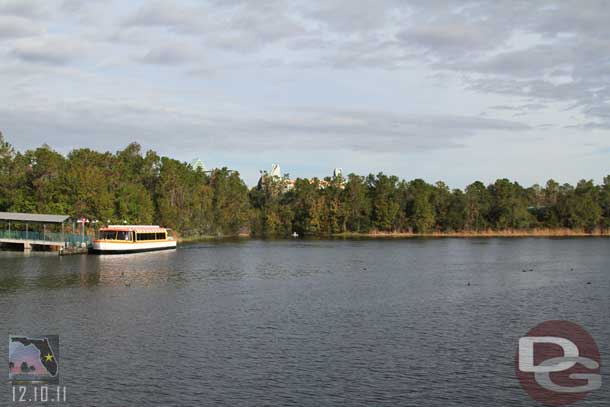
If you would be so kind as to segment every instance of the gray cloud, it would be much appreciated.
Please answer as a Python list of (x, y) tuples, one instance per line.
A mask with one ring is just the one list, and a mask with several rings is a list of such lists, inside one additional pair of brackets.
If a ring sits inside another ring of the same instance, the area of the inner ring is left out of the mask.
[[(610, 99), (610, 72), (607, 68), (609, 62), (610, 12), (604, 2), (595, 1), (573, 2), (544, 1), (533, 4), (525, 1), (497, 2), (441, 2), (397, 3), (386, 1), (380, 6), (386, 13), (371, 13), (373, 24), (344, 23), (333, 11), (341, 11), (341, 4), (335, 10), (330, 5), (308, 15), (320, 19), (331, 32), (347, 34), (347, 40), (336, 40), (334, 44), (325, 46), (320, 62), (336, 68), (374, 67), (378, 69), (395, 69), (414, 63), (426, 62), (431, 70), (458, 74), (469, 89), (477, 92), (521, 96), (540, 100), (536, 103), (571, 102), (574, 107), (591, 116), (596, 114), (596, 107)], [(353, 6), (357, 10), (366, 10), (366, 6), (359, 3)]]
[(0, 4), (0, 15), (22, 17), (31, 19), (35, 19), (46, 16), (48, 13), (46, 1), (40, 0), (3, 0)]
[(519, 122), (484, 118), (441, 115), (434, 116), (393, 114), (388, 112), (309, 109), (279, 110), (243, 115), (238, 112), (217, 114), (162, 108), (154, 108), (150, 105), (112, 101), (81, 100), (61, 104), (61, 114), (57, 114), (58, 107), (45, 104), (0, 109), (7, 135), (18, 134), (20, 139), (41, 142), (39, 129), (43, 128), (48, 141), (73, 145), (85, 134), (102, 149), (118, 148), (128, 140), (145, 140), (149, 142), (162, 144), (166, 142), (168, 133), (180, 137), (182, 149), (194, 145), (206, 145), (210, 149), (229, 151), (233, 149), (262, 152), (271, 149), (301, 151), (305, 145), (308, 150), (357, 151), (363, 152), (402, 153), (415, 149), (435, 150), (462, 146), (466, 139), (480, 132), (529, 130), (529, 126)]
[(553, 7), (543, 8), (544, 12), (536, 14), (538, 21), (532, 23), (539, 32), (545, 33), (551, 36), (555, 36), (560, 33), (576, 33), (600, 40), (607, 40), (607, 34), (609, 29), (608, 24), (610, 17), (610, 12), (605, 1), (601, 0), (584, 0), (577, 2), (552, 2)]
[[(478, 35), (474, 37), (484, 42), (490, 37), (496, 44), (491, 48), (479, 47), (475, 39), (468, 47), (467, 41), (459, 42), (456, 47), (448, 49), (442, 44), (431, 41), (424, 45), (438, 57), (433, 63), (437, 69), (461, 73), (468, 87), (477, 92), (492, 93), (527, 97), (547, 104), (555, 102), (568, 102), (589, 116), (604, 120), (596, 108), (610, 99), (610, 74), (606, 68), (610, 61), (607, 56), (610, 44), (600, 38), (610, 38), (610, 26), (601, 22), (610, 17), (600, 3), (588, 2), (579, 5), (567, 2), (554, 3), (553, 7), (532, 8), (530, 15), (521, 15), (519, 19), (509, 22), (503, 13), (490, 13), (504, 2), (498, 2), (494, 7), (485, 3), (479, 9), (479, 13), (487, 9), (487, 22), (493, 26), (497, 34), (490, 36)], [(525, 32), (530, 36), (522, 40), (519, 49), (510, 50), (510, 39)], [(442, 30), (450, 36), (451, 30)]]
[(149, 51), (146, 54), (136, 59), (145, 64), (168, 65), (179, 65), (192, 60), (194, 56), (193, 51), (186, 45), (179, 43), (170, 44), (155, 48)]
[(62, 65), (66, 64), (82, 55), (84, 51), (83, 48), (79, 42), (63, 38), (35, 38), (33, 39), (23, 39), (16, 43), (11, 53), (15, 57), (20, 60), (25, 62), (37, 64)]
[(464, 22), (452, 22), (450, 23), (427, 23), (414, 26), (397, 34), (397, 38), (407, 46), (413, 46), (425, 49), (429, 53), (437, 57), (451, 57), (451, 59), (475, 52), (480, 52), (481, 49), (488, 49), (492, 47), (492, 39), (497, 37), (490, 29), (483, 24), (476, 24)]
[[(596, 103), (594, 99), (605, 98), (606, 94), (598, 89), (596, 97), (586, 90), (594, 83), (608, 83), (607, 63), (609, 28), (610, 15), (602, 4), (591, 0), (580, 3), (545, 1), (534, 4), (525, 1), (471, 2), (450, 1), (406, 2), (392, 0), (348, 2), (296, 2), (288, 6), (283, 2), (273, 0), (255, 3), (242, 1), (218, 2), (209, 7), (203, 4), (191, 6), (175, 2), (157, 1), (145, 3), (123, 20), (123, 29), (148, 27), (197, 36), (211, 49), (253, 52), (286, 39), (287, 50), (299, 53), (296, 63), (304, 67), (330, 67), (338, 69), (368, 68), (397, 70), (415, 64), (428, 63), (430, 69), (440, 72), (457, 72), (470, 89), (480, 92), (522, 95), (542, 99), (546, 102), (571, 100), (581, 106), (591, 107)], [(492, 90), (495, 84), (502, 85), (497, 93)], [(575, 82), (574, 89), (566, 86), (569, 81)]]
[(272, 8), (259, 8), (253, 3), (246, 3), (250, 4), (241, 12), (230, 16), (223, 27), (218, 27), (216, 31), (208, 37), (208, 42), (213, 45), (224, 49), (243, 50), (257, 49), (281, 40), (298, 36), (306, 32), (305, 28), (295, 19), (289, 16), (286, 10), (276, 10)]
[(41, 29), (35, 26), (28, 20), (22, 17), (8, 16), (0, 16), (0, 39), (17, 38), (37, 35), (41, 33)]
[(495, 110), (518, 111), (536, 111), (544, 109), (548, 106), (541, 103), (525, 103), (527, 104), (515, 105), (494, 105), (489, 108)]
[(290, 16), (290, 7), (279, 2), (238, 2), (228, 6), (229, 2), (216, 8), (194, 7), (175, 2), (159, 1), (146, 2), (135, 12), (124, 20), (122, 25), (124, 29), (136, 27), (150, 27), (169, 31), (177, 33), (200, 36), (203, 42), (219, 49), (243, 51), (255, 50), (277, 41), (295, 36), (306, 32), (298, 20)]
[(305, 17), (321, 24), (330, 31), (348, 34), (356, 32), (368, 32), (375, 31), (383, 27), (388, 23), (388, 19), (399, 10), (400, 5), (400, 1), (384, 0), (367, 0), (355, 2), (348, 0), (339, 0), (337, 1), (313, 3), (315, 2), (308, 2), (301, 8), (301, 12)]
[(138, 10), (124, 20), (123, 26), (128, 27), (136, 26), (160, 27), (170, 29), (181, 32), (200, 32), (207, 22), (207, 18), (205, 18), (205, 9), (189, 7), (182, 5), (181, 7), (177, 2), (161, 1), (157, 0), (144, 3)]
[(511, 111), (518, 110), (520, 109), (516, 106), (508, 105), (494, 105), (496, 106), (491, 106), (490, 109), (499, 110), (507, 110)]

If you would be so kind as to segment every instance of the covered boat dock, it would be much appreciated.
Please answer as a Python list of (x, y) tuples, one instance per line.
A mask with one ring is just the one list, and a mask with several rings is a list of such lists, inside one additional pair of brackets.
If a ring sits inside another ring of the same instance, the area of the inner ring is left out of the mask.
[[(47, 214), (40, 214), (9, 212), (0, 212), (0, 222), (6, 224), (6, 229), (0, 229), (0, 244), (12, 244), (23, 245), (24, 251), (31, 250), (33, 246), (42, 246), (63, 248), (69, 243), (76, 243), (80, 236), (65, 233), (65, 222), (69, 219), (69, 215)], [(61, 232), (50, 232), (46, 229), (50, 224), (55, 230), (61, 224)]]

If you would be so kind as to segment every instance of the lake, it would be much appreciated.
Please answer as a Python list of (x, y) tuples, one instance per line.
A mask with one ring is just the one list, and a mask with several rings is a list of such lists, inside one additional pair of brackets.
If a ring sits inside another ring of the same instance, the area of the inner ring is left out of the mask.
[[(600, 238), (449, 239), (230, 241), (182, 245), (175, 251), (124, 255), (60, 257), (53, 253), (0, 252), (0, 332), (7, 334), (60, 334), (61, 351), (61, 381), (67, 388), (68, 405), (125, 406), (215, 405), (486, 406), (535, 405), (515, 379), (514, 360), (518, 339), (543, 320), (571, 320), (586, 328), (600, 346), (604, 386), (578, 405), (592, 405), (610, 401), (610, 239)], [(10, 404), (10, 384), (0, 397), (0, 404)], [(8, 339), (0, 339), (0, 354), (7, 355)]]

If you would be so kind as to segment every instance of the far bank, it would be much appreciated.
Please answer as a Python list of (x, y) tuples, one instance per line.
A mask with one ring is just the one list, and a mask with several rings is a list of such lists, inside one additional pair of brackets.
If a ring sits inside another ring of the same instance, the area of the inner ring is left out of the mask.
[[(542, 229), (520, 230), (511, 229), (497, 230), (442, 232), (419, 233), (409, 232), (386, 232), (378, 231), (362, 232), (358, 233), (354, 232), (349, 232), (330, 234), (308, 234), (297, 238), (343, 238), (347, 239), (378, 238), (394, 238), (398, 239), (417, 238), (491, 238), (502, 237), (506, 238), (547, 237), (610, 237), (610, 231), (598, 229), (590, 232), (580, 229), (574, 229), (560, 228), (558, 229)], [(237, 240), (266, 238), (277, 239), (297, 239), (292, 236), (277, 235), (269, 236), (263, 236), (246, 233), (242, 233), (238, 235), (206, 235), (183, 237), (178, 237), (178, 243), (191, 243), (204, 241), (225, 240)]]

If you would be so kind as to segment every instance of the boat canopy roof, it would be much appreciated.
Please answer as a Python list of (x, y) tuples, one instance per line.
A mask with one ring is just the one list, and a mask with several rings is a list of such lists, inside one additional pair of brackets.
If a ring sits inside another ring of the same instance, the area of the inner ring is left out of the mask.
[(13, 221), (29, 223), (55, 223), (59, 224), (65, 222), (69, 217), (68, 215), (50, 214), (19, 213), (13, 212), (0, 212), (0, 220), (9, 221)]
[(157, 225), (110, 225), (99, 230), (101, 231), (132, 231), (142, 233), (160, 232), (164, 232), (167, 230)]

